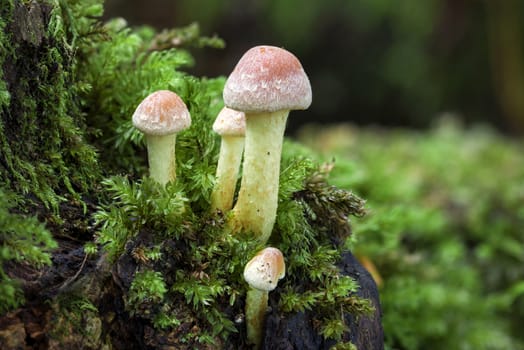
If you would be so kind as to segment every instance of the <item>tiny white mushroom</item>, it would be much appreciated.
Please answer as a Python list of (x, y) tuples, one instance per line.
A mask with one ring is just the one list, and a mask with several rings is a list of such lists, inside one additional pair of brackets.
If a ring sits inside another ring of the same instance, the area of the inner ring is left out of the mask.
[(229, 211), (232, 207), (235, 190), (244, 147), (245, 123), (245, 113), (224, 107), (218, 115), (213, 125), (213, 130), (221, 136), (221, 143), (218, 163), (216, 173), (216, 180), (214, 188), (211, 195), (211, 206), (213, 210), (219, 210), (223, 212)]
[(308, 108), (312, 98), (311, 86), (299, 60), (291, 53), (281, 48), (270, 46), (257, 46), (247, 51), (239, 61), (227, 80), (223, 92), (224, 103), (230, 108), (245, 112), (246, 118), (246, 128), (243, 173), (237, 202), (234, 207), (230, 222), (233, 232), (244, 231), (252, 232), (262, 242), (266, 242), (271, 234), (276, 216), (278, 201), (278, 193), (282, 144), (287, 118), (290, 110)]
[(276, 288), (278, 281), (285, 276), (285, 263), (283, 255), (279, 249), (271, 247), (267, 247), (256, 254), (246, 265), (244, 271), (244, 279), (250, 286), (246, 298), (246, 310), (245, 308), (247, 335), (248, 342), (254, 344), (259, 349), (262, 338), (264, 323), (268, 305), (268, 293)]
[(149, 169), (151, 178), (164, 185), (171, 181), (175, 181), (176, 175), (176, 161), (175, 156), (176, 134), (180, 131), (188, 128), (191, 124), (191, 120), (189, 112), (186, 106), (182, 100), (176, 93), (166, 90), (159, 90), (149, 95), (139, 104), (132, 117), (133, 125), (146, 135)]

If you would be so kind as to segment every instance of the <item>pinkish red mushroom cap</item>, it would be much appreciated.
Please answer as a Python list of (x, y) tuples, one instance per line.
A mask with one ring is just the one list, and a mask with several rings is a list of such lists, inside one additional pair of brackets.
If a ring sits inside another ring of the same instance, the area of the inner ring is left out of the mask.
[(299, 60), (291, 53), (281, 48), (270, 46), (256, 46), (247, 51), (239, 61), (227, 80), (223, 92), (223, 97), (227, 107), (241, 111), (255, 113), (283, 110), (307, 109), (311, 103), (312, 95), (310, 82)]
[(191, 120), (189, 112), (183, 100), (174, 92), (167, 90), (160, 90), (150, 94), (139, 104), (132, 117), (132, 121), (134, 126), (145, 134), (159, 136), (172, 134), (188, 128), (191, 124)]
[(217, 133), (222, 136), (244, 136), (245, 134), (246, 123), (245, 118), (245, 113), (238, 111), (232, 109), (224, 106), (217, 116), (217, 117), (213, 125), (213, 130)]

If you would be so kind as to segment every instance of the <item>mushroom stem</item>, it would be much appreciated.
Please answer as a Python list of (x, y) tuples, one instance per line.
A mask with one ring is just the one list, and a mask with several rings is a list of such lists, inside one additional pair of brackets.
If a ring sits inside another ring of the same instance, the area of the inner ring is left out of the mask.
[(168, 135), (147, 135), (146, 138), (147, 142), (148, 158), (150, 177), (162, 185), (164, 185), (171, 181), (175, 181), (176, 177), (176, 160), (175, 156), (176, 134), (172, 134)]
[(224, 212), (228, 211), (232, 208), (234, 195), (244, 146), (244, 136), (229, 136), (223, 135), (221, 143), (219, 157), (216, 173), (216, 182), (211, 197), (211, 206), (213, 210), (220, 210)]
[(237, 202), (234, 207), (230, 223), (234, 232), (244, 231), (253, 233), (261, 243), (265, 243), (270, 236), (275, 222), (278, 202), (278, 195), (281, 153), (285, 128), (289, 110), (283, 110), (274, 112), (250, 114), (246, 113), (246, 129), (243, 173)]
[(260, 290), (254, 288), (250, 288), (247, 292), (245, 312), (247, 332), (247, 339), (250, 344), (254, 344), (256, 349), (259, 349), (262, 339), (262, 335), (264, 327), (265, 317), (268, 306), (268, 291)]
[(132, 124), (146, 136), (148, 153), (148, 160), (150, 173), (150, 177), (162, 185), (175, 180), (176, 176), (175, 149), (176, 137), (176, 133), (187, 128), (191, 125), (191, 118), (188, 110), (182, 99), (175, 93), (168, 90), (159, 90), (147, 96), (137, 107), (132, 117)]

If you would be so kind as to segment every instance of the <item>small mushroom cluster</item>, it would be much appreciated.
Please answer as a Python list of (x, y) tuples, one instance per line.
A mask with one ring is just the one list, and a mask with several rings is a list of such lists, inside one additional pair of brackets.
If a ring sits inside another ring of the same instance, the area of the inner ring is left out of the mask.
[[(289, 110), (307, 109), (311, 103), (312, 95), (310, 83), (299, 60), (292, 54), (284, 49), (272, 46), (256, 46), (247, 51), (241, 58), (227, 80), (223, 92), (225, 106), (216, 118), (212, 129), (222, 137), (214, 190), (211, 196), (211, 210), (228, 213), (228, 226), (232, 234), (243, 232), (251, 234), (259, 243), (264, 244), (269, 240), (276, 219), (282, 146)], [(175, 152), (176, 133), (190, 126), (191, 120), (186, 106), (179, 96), (170, 91), (163, 90), (152, 93), (141, 102), (133, 116), (133, 124), (146, 135), (150, 176), (162, 185), (176, 180)], [(268, 247), (259, 252), (247, 264), (244, 271), (244, 277), (249, 286), (246, 302), (246, 318), (248, 341), (258, 348), (261, 342), (263, 322), (267, 308), (268, 292), (274, 289), (285, 273), (284, 257), (278, 248)], [(234, 203), (237, 179), (242, 162), (242, 175), (236, 203)]]

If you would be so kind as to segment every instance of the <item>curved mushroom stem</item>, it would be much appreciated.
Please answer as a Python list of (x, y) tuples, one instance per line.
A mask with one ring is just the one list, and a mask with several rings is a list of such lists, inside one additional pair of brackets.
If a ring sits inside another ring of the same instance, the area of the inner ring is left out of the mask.
[(176, 134), (173, 134), (161, 136), (150, 135), (146, 135), (147, 143), (148, 161), (149, 165), (150, 177), (162, 185), (164, 185), (171, 181), (175, 181), (176, 177), (176, 160), (175, 156)]
[(260, 242), (265, 243), (271, 234), (275, 222), (278, 202), (278, 197), (280, 166), (283, 138), (289, 111), (284, 110), (270, 113), (246, 114), (246, 128), (243, 173), (237, 202), (233, 209), (233, 215), (230, 222), (233, 232), (245, 231), (254, 233)]
[(222, 136), (219, 157), (216, 174), (216, 182), (211, 197), (211, 206), (213, 210), (220, 210), (223, 212), (229, 211), (232, 207), (239, 169), (242, 157), (242, 153), (244, 148), (244, 136)]
[(262, 339), (265, 317), (268, 306), (268, 292), (266, 291), (256, 289), (251, 287), (247, 293), (245, 310), (247, 333), (247, 339), (249, 343), (254, 344), (256, 349), (260, 347)]

